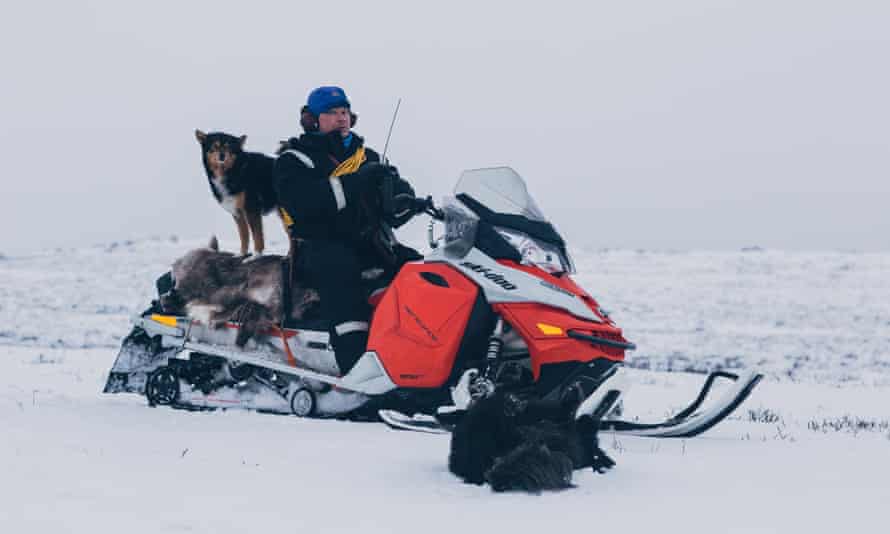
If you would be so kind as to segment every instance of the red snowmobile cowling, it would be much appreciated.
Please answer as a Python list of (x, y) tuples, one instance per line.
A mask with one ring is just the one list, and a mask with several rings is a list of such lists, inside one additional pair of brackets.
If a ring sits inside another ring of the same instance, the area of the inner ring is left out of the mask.
[[(447, 264), (433, 263), (417, 263), (404, 266), (378, 303), (371, 326), (368, 349), (376, 352), (392, 381), (399, 387), (434, 388), (443, 386), (451, 375), (479, 290), (475, 283)], [(528, 346), (532, 372), (535, 379), (539, 377), (542, 365), (571, 361), (586, 362), (599, 358), (623, 362), (625, 349), (598, 345), (570, 337), (569, 332), (574, 331), (617, 342), (626, 342), (620, 330), (599, 312), (597, 304), (567, 276), (557, 278), (538, 269), (510, 262), (502, 262), (505, 266), (532, 274), (583, 299), (604, 322), (600, 323), (575, 317), (565, 310), (534, 302), (497, 303), (491, 307), (519, 333)]]
[(570, 337), (569, 332), (573, 331), (591, 335), (596, 338), (619, 342), (626, 342), (618, 328), (577, 318), (563, 310), (538, 303), (525, 302), (496, 304), (492, 307), (514, 328), (518, 330), (521, 336), (528, 346), (532, 373), (535, 380), (539, 378), (542, 365), (571, 361), (588, 362), (598, 358), (602, 358), (614, 361), (623, 361), (625, 349), (600, 345), (593, 345), (585, 341)]
[(369, 335), (368, 349), (377, 353), (391, 380), (399, 387), (434, 388), (442, 386), (451, 375), (458, 351), (479, 290), (475, 284), (449, 265), (437, 263), (405, 264), (385, 293), (375, 309)]
[(492, 306), (510, 325), (517, 329), (528, 346), (533, 376), (537, 380), (540, 374), (541, 365), (570, 361), (589, 362), (599, 357), (614, 361), (623, 361), (625, 357), (625, 348), (593, 344), (570, 336), (569, 331), (592, 335), (597, 338), (620, 343), (627, 343), (620, 329), (601, 311), (597, 302), (572, 280), (568, 274), (557, 277), (537, 268), (502, 259), (499, 263), (509, 268), (523, 271), (578, 297), (601, 319), (601, 323), (579, 318), (564, 310), (533, 302), (499, 303)]

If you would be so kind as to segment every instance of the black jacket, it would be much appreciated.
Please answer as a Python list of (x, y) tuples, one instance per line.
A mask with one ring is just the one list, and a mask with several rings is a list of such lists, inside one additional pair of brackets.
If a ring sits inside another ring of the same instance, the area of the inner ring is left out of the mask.
[[(341, 163), (353, 155), (364, 143), (364, 139), (353, 133), (349, 146), (345, 147), (338, 131), (327, 135), (303, 134), (299, 139), (292, 138), (283, 146), (275, 163), (275, 182), (279, 203), (293, 220), (291, 235), (298, 238), (343, 241), (359, 245), (363, 234), (369, 223), (367, 212), (362, 205), (362, 193), (353, 175), (343, 175), (339, 181), (343, 188), (331, 184), (330, 173)], [(365, 148), (366, 160), (363, 165), (381, 160), (374, 150)]]

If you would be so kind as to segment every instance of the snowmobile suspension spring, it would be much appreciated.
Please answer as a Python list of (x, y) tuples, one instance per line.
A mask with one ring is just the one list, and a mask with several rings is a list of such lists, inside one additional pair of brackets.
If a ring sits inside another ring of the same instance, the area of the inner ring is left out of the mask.
[(489, 338), (488, 347), (486, 354), (485, 371), (483, 375), (487, 377), (492, 373), (500, 356), (501, 350), (503, 346), (503, 341), (501, 337), (503, 330), (503, 321), (499, 317), (493, 333)]
[(434, 235), (434, 225), (435, 221), (434, 219), (430, 219), (427, 230), (428, 238), (428, 242), (431, 249), (437, 249), (439, 244)]
[(503, 345), (503, 341), (499, 337), (491, 336), (489, 342), (486, 357), (487, 363), (493, 363), (498, 360)]

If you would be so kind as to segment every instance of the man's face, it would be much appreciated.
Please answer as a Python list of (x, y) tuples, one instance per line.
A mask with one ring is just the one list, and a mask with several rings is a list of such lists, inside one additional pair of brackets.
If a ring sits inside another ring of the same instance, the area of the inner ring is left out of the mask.
[(348, 108), (344, 107), (336, 107), (320, 114), (318, 118), (319, 132), (323, 134), (327, 134), (334, 131), (339, 131), (344, 138), (349, 134), (351, 123), (350, 113)]

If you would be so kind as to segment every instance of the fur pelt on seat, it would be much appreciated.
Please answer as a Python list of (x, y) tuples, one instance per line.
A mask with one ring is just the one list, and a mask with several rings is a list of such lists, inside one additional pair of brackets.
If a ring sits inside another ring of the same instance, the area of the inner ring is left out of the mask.
[(510, 393), (496, 393), (491, 396), (475, 401), (457, 424), (452, 434), (448, 469), (468, 483), (481, 484), (488, 482), (494, 491), (523, 491), (535, 493), (572, 487), (572, 471), (589, 466), (598, 472), (603, 472), (616, 464), (599, 448), (597, 436), (598, 422), (589, 416), (574, 419), (574, 412), (577, 402), (525, 401)]
[[(283, 266), (283, 256), (267, 255), (246, 261), (232, 253), (219, 251), (218, 242), (213, 237), (207, 247), (192, 250), (174, 262), (172, 271), (174, 282), (174, 291), (161, 302), (164, 312), (174, 314), (185, 314), (218, 327), (231, 320), (241, 324), (236, 341), (242, 348), (250, 338), (263, 329), (282, 324)], [(316, 291), (291, 282), (290, 320), (299, 320), (312, 304), (316, 303), (319, 299)]]

